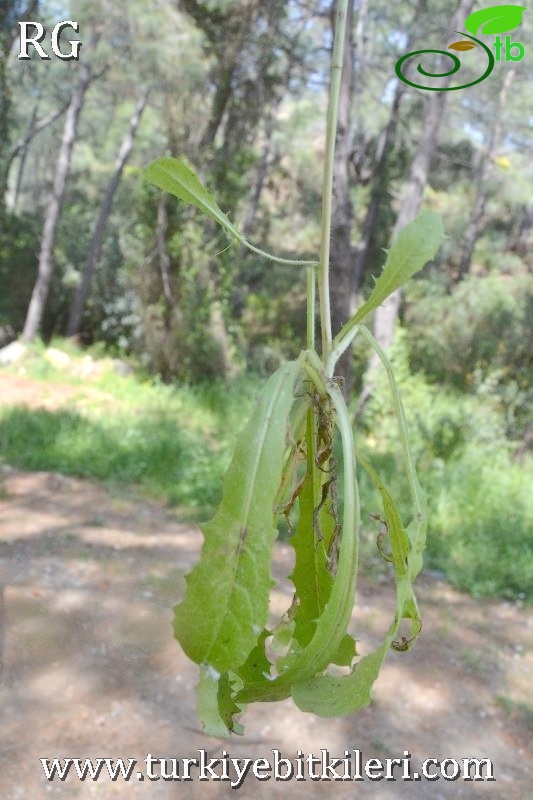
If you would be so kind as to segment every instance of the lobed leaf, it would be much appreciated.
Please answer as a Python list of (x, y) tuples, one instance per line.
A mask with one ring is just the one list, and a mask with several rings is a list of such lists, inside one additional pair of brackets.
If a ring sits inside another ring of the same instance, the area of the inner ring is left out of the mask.
[[(358, 493), (356, 479), (354, 449), (349, 416), (342, 394), (335, 383), (328, 381), (327, 390), (335, 412), (335, 422), (341, 435), (344, 471), (343, 479), (344, 491), (343, 519), (336, 573), (328, 598), (318, 618), (313, 620), (314, 628), (311, 640), (302, 646), (296, 641), (286, 657), (279, 662), (279, 674), (274, 677), (267, 676), (244, 686), (236, 695), (237, 703), (247, 703), (257, 701), (275, 701), (295, 694), (296, 688), (327, 668), (332, 663), (347, 662), (354, 649), (347, 637), (347, 628), (350, 620), (354, 602), (358, 552), (358, 539), (360, 522)], [(321, 387), (325, 376), (319, 376)]]
[[(383, 642), (377, 649), (362, 658), (347, 676), (319, 675), (292, 686), (292, 696), (300, 709), (324, 717), (336, 716), (352, 713), (368, 705), (371, 700), (371, 689), (379, 673), (382, 664), (390, 648), (406, 649), (420, 631), (421, 623), (412, 583), (420, 568), (418, 535), (424, 538), (421, 531), (410, 541), (402, 525), (399, 513), (392, 497), (374, 469), (359, 456), (359, 461), (369, 473), (382, 497), (383, 510), (391, 541), (396, 587), (396, 605), (395, 616)], [(403, 619), (411, 620), (411, 633), (408, 639), (396, 640)]]
[(220, 673), (237, 670), (245, 662), (267, 621), (269, 594), (272, 584), (270, 565), (273, 545), (277, 532), (274, 522), (274, 503), (281, 479), (286, 441), (287, 420), (293, 400), (293, 390), (301, 365), (297, 361), (282, 366), (269, 380), (249, 421), (238, 438), (231, 464), (225, 477), (222, 502), (213, 519), (203, 527), (204, 541), (200, 560), (188, 577), (185, 599), (175, 607), (174, 622), (175, 635), (187, 655), (194, 661)]

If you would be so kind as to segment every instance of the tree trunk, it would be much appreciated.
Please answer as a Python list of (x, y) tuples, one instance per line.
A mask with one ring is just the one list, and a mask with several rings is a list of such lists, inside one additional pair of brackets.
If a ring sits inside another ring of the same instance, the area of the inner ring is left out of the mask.
[[(391, 242), (395, 240), (399, 232), (416, 217), (420, 207), (428, 177), (431, 160), (436, 146), (445, 108), (447, 95), (446, 91), (430, 92), (426, 100), (423, 129), (418, 146), (411, 164), (408, 180), (400, 201), (400, 209), (391, 236)], [(401, 290), (396, 290), (376, 309), (374, 317), (374, 335), (383, 350), (387, 350), (392, 343), (401, 302)], [(372, 394), (374, 375), (381, 361), (373, 351), (370, 358), (363, 389), (358, 405), (357, 413), (361, 412)], [(455, 30), (460, 27), (473, 6), (473, 0), (460, 0), (450, 24), (450, 29)], [(447, 86), (452, 81), (450, 76), (442, 85)]]
[(38, 266), (38, 274), (31, 298), (24, 326), (22, 337), (24, 341), (31, 341), (39, 331), (48, 295), (54, 267), (53, 254), (57, 230), (69, 175), (73, 148), (77, 133), (78, 122), (84, 99), (92, 78), (90, 63), (82, 60), (80, 64), (80, 78), (74, 90), (67, 110), (64, 128), (57, 163), (52, 195), (46, 212), (42, 235)]
[(379, 139), (375, 157), (376, 164), (370, 197), (362, 227), (361, 236), (357, 249), (357, 254), (355, 262), (355, 272), (357, 279), (356, 291), (363, 282), (369, 259), (370, 247), (378, 216), (381, 201), (387, 191), (388, 181), (388, 167), (390, 152), (393, 145), (396, 131), (399, 120), (399, 113), (401, 102), (407, 88), (406, 84), (398, 82), (395, 91), (388, 121), (385, 129)]
[(96, 224), (92, 235), (84, 268), (71, 305), (67, 327), (67, 336), (75, 336), (79, 331), (83, 312), (90, 290), (92, 278), (100, 257), (103, 240), (110, 214), (114, 197), (119, 185), (125, 165), (132, 151), (138, 127), (148, 100), (149, 90), (147, 90), (140, 99), (130, 119), (128, 128), (121, 143), (113, 172), (102, 200)]
[(169, 308), (175, 307), (176, 303), (172, 290), (170, 279), (171, 260), (168, 251), (166, 243), (166, 235), (168, 227), (167, 199), (169, 195), (161, 193), (158, 204), (157, 212), (156, 235), (156, 251), (159, 264), (164, 296)]
[(24, 8), (19, 4), (0, 0), (0, 7), (0, 218), (5, 210), (5, 198), (7, 187), (7, 165), (9, 161), (11, 93), (8, 76), (8, 61), (10, 52), (19, 30), (17, 24), (19, 20), (35, 19), (39, 9), (39, 0), (29, 0)]
[[(333, 336), (337, 333), (353, 312), (353, 308), (356, 282), (353, 269), (352, 246), (351, 236), (353, 220), (353, 209), (350, 194), (350, 164), (352, 148), (352, 108), (354, 73), (354, 63), (353, 2), (349, 2), (348, 10), (337, 127), (333, 173), (333, 193), (330, 258), (331, 270), (331, 305)], [(348, 353), (338, 363), (338, 372), (345, 378), (345, 392), (349, 392), (351, 379), (350, 360)], [(332, 2), (331, 13), (335, 14), (336, 2)]]
[(476, 241), (478, 237), (482, 219), (484, 214), (487, 198), (487, 177), (491, 169), (493, 156), (501, 135), (502, 119), (503, 110), (505, 106), (507, 94), (516, 71), (512, 68), (506, 71), (498, 97), (493, 118), (494, 122), (491, 128), (486, 151), (483, 156), (480, 167), (476, 172), (475, 189), (475, 200), (474, 209), (465, 234), (464, 245), (459, 266), (458, 275), (459, 280), (463, 279), (469, 271)]
[(15, 159), (19, 157), (19, 163), (15, 180), (15, 184), (9, 206), (12, 211), (16, 212), (24, 172), (25, 164), (30, 144), (34, 137), (64, 114), (68, 106), (68, 104), (48, 114), (39, 120), (37, 119), (38, 101), (34, 107), (27, 132), (24, 135), (14, 146), (9, 155), (5, 169), (5, 183), (7, 187), (11, 167)]

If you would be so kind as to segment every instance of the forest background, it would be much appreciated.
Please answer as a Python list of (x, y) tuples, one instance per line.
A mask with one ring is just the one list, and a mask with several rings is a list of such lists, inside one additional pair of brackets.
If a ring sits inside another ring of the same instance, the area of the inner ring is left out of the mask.
[[(286, 257), (315, 258), (318, 250), (326, 104), (334, 3), (299, 0), (155, 0), (148, 2), (0, 0), (0, 346), (19, 338), (26, 345), (25, 360), (8, 368), (45, 381), (65, 379), (65, 364), (41, 358), (50, 341), (77, 364), (100, 358), (109, 370), (70, 370), (68, 379), (104, 387), (118, 398), (112, 416), (97, 406), (51, 410), (3, 407), (0, 413), (0, 459), (16, 467), (55, 470), (131, 484), (203, 518), (216, 503), (233, 440), (264, 376), (301, 349), (305, 340), (305, 275), (295, 267), (272, 263), (232, 245), (211, 222), (147, 184), (142, 167), (161, 154), (188, 158), (223, 208), (255, 244)], [(524, 600), (532, 588), (533, 442), (531, 375), (533, 112), (531, 108), (531, 21), (526, 10), (515, 37), (526, 47), (523, 61), (500, 61), (487, 81), (456, 93), (415, 90), (397, 79), (394, 68), (400, 55), (423, 47), (442, 48), (478, 4), (469, 0), (393, 2), (354, 0), (349, 27), (337, 141), (332, 249), (332, 311), (336, 331), (367, 293), (396, 231), (422, 208), (441, 213), (448, 238), (432, 263), (396, 299), (375, 314), (374, 333), (390, 352), (402, 390), (419, 469), (430, 498), (429, 565), (469, 592)], [(358, 342), (340, 365), (352, 403), (358, 445), (371, 454), (400, 496), (404, 487), (391, 404), (384, 379)], [(48, 30), (63, 19), (79, 20), (82, 45), (79, 61), (18, 59), (19, 20), (39, 20)], [(378, 523), (363, 520), (367, 565), (378, 570), (375, 543)], [(372, 506), (372, 488), (361, 481), (368, 508)]]

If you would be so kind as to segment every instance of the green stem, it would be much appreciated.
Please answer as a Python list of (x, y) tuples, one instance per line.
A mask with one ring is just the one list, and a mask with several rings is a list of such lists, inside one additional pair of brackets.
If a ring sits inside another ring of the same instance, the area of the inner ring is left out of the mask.
[(333, 341), (329, 359), (326, 366), (326, 374), (331, 378), (334, 374), (336, 363), (345, 351), (352, 343), (359, 332), (360, 325), (354, 325), (350, 331), (345, 335), (342, 338), (336, 337)]
[(326, 134), (326, 147), (323, 180), (322, 203), (321, 243), (319, 270), (319, 284), (318, 288), (319, 296), (321, 332), (322, 336), (322, 357), (325, 365), (328, 359), (332, 342), (331, 316), (329, 286), (329, 270), (334, 160), (335, 141), (337, 125), (344, 47), (348, 6), (349, 0), (338, 0), (336, 14), (334, 43), (333, 48)]
[(243, 237), (240, 237), (238, 240), (251, 251), (274, 262), (286, 265), (297, 266), (316, 266), (316, 261), (286, 259), (272, 254), (262, 250), (252, 244)]
[(316, 295), (316, 273), (315, 266), (307, 267), (307, 315), (306, 319), (307, 323), (307, 337), (306, 346), (308, 350), (315, 350), (315, 317)]
[(383, 350), (368, 329), (364, 326), (360, 326), (360, 331), (370, 344), (381, 361), (386, 371), (390, 389), (399, 426), (400, 438), (406, 466), (411, 496), (417, 520), (422, 520), (425, 515), (425, 508), (424, 495), (418, 481), (408, 438), (406, 420), (402, 402), (398, 390), (392, 367)]

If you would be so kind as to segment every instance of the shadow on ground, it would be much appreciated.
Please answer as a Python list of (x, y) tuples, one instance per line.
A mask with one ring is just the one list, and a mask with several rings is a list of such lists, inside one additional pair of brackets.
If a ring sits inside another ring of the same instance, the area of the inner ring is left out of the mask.
[[(494, 763), (495, 783), (439, 781), (290, 782), (258, 781), (249, 775), (237, 794), (242, 798), (285, 797), (288, 791), (300, 798), (372, 798), (382, 800), (418, 797), (434, 800), (455, 797), (524, 800), (532, 784), (531, 695), (533, 624), (532, 613), (506, 601), (476, 601), (425, 575), (418, 584), (425, 626), (417, 646), (407, 653), (391, 653), (376, 687), (372, 706), (355, 716), (328, 721), (300, 713), (290, 702), (252, 707), (245, 716), (246, 735), (223, 742), (201, 734), (194, 709), (195, 670), (170, 637), (171, 607), (183, 591), (183, 578), (198, 556), (201, 540), (198, 531), (179, 523), (171, 512), (155, 504), (125, 500), (92, 483), (45, 473), (29, 474), (7, 470), (0, 486), (0, 716), (0, 798), (7, 800), (48, 797), (75, 798), (203, 798), (236, 796), (228, 783), (164, 781), (118, 780), (80, 781), (73, 773), (64, 781), (47, 782), (38, 758), (135, 758), (141, 763), (148, 753), (165, 758), (195, 757), (199, 748), (214, 756), (225, 747), (233, 757), (269, 758), (274, 747), (287, 757), (324, 750), (341, 757), (345, 750), (360, 749), (364, 758), (398, 758), (410, 752), (414, 772), (424, 758), (490, 758)], [(386, 627), (393, 602), (389, 586), (361, 579), (355, 627), (365, 647)], [(287, 573), (288, 547), (279, 544), (276, 558), (279, 571)], [(283, 584), (275, 603), (283, 601)]]

